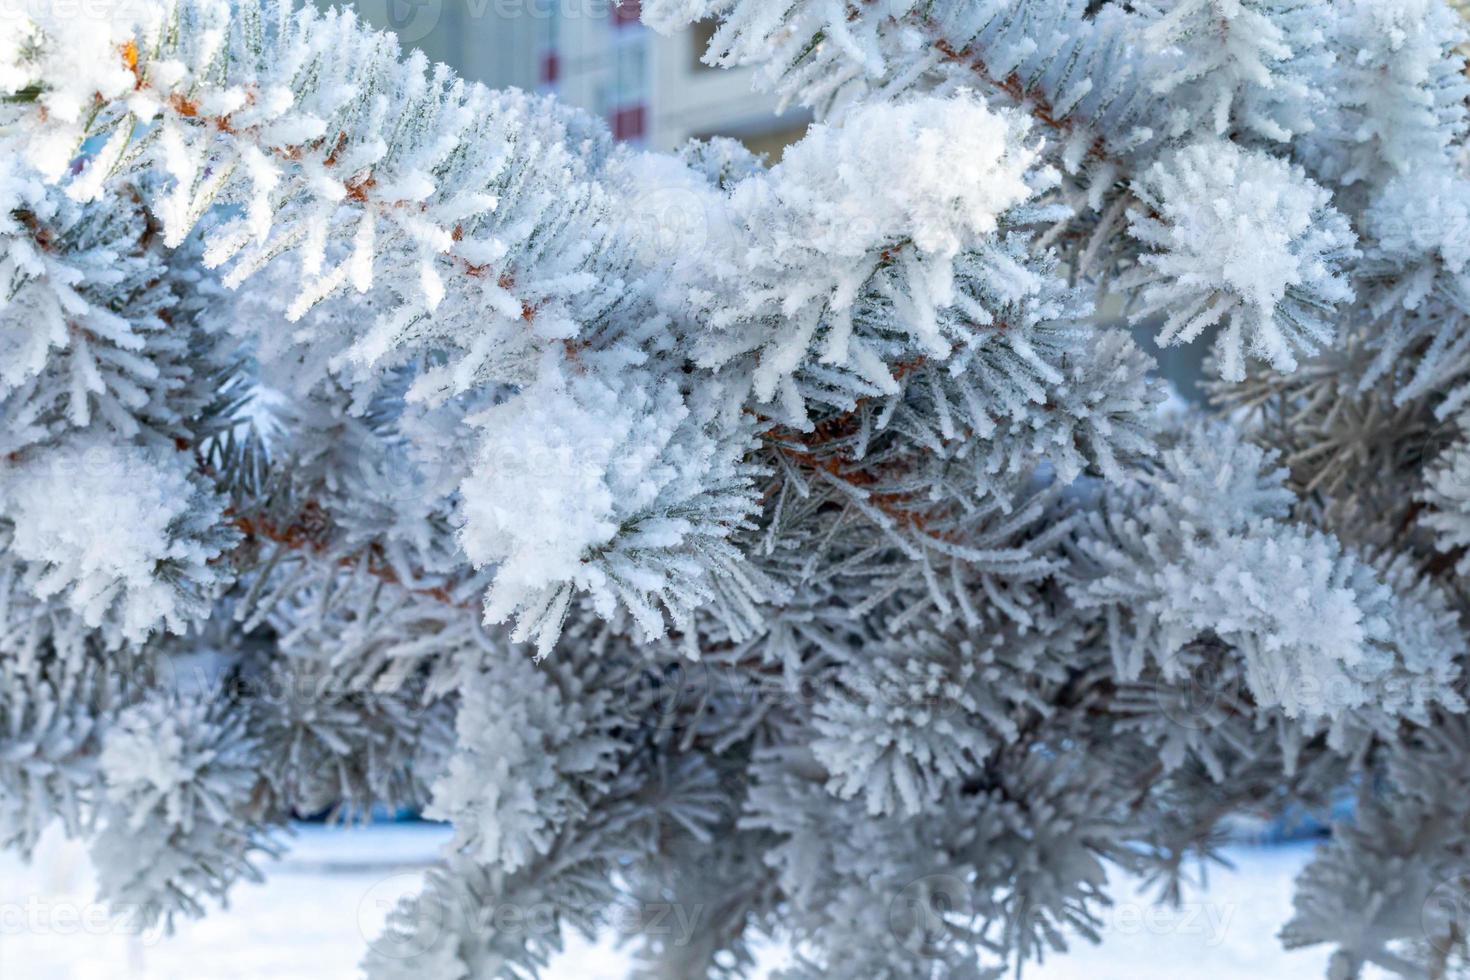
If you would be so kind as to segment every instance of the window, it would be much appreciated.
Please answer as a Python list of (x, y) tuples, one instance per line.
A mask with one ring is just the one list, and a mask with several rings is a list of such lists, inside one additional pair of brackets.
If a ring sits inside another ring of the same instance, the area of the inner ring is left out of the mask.
[[(780, 161), (786, 147), (801, 139), (807, 129), (807, 123), (804, 121), (797, 124), (783, 126), (779, 128), (738, 134), (731, 134), (753, 153), (759, 156), (764, 156), (768, 164), (774, 164)], [(724, 135), (713, 132), (711, 135)]]
[(637, 140), (643, 137), (646, 131), (646, 107), (640, 104), (622, 108), (613, 113), (610, 121), (613, 137), (618, 140)]
[(641, 15), (641, 0), (613, 0), (614, 4), (611, 9), (612, 26), (620, 28), (639, 24)]
[(648, 108), (650, 91), (649, 48), (646, 33), (640, 32), (616, 34), (610, 48), (611, 61), (606, 83), (597, 92), (597, 109), (607, 120), (615, 138), (620, 140), (641, 141), (647, 136), (650, 120)]
[(702, 61), (715, 32), (720, 24), (713, 17), (695, 22), (689, 31), (691, 48), (691, 70), (696, 71), (710, 71), (714, 69)]
[(644, 102), (648, 88), (648, 70), (647, 43), (640, 36), (615, 45), (613, 53), (613, 78), (614, 98), (617, 103)]

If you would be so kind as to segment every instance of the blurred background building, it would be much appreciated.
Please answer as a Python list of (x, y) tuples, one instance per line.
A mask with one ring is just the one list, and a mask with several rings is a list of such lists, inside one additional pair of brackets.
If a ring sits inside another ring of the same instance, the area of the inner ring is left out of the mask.
[(713, 70), (699, 61), (713, 25), (703, 24), (667, 37), (642, 26), (638, 0), (427, 0), (358, 0), (356, 7), (373, 24), (396, 31), (405, 46), (421, 48), (432, 60), (448, 63), (462, 75), (494, 87), (517, 87), (531, 92), (550, 93), (605, 118), (616, 138), (657, 150), (673, 150), (691, 137), (730, 136), (776, 162), (783, 148), (802, 134), (810, 117), (797, 109), (777, 115), (775, 98), (753, 91), (749, 70)]
[[(367, 21), (395, 32), (405, 48), (419, 48), (433, 61), (447, 63), (463, 76), (497, 88), (511, 87), (555, 96), (605, 118), (615, 138), (657, 151), (673, 151), (691, 138), (732, 137), (775, 164), (786, 146), (799, 139), (812, 119), (802, 108), (777, 113), (777, 99), (754, 89), (751, 69), (714, 69), (700, 62), (715, 26), (711, 20), (666, 37), (642, 25), (639, 0), (316, 0), (324, 6), (351, 2)], [(1197, 399), (1204, 344), (1161, 349), (1152, 340), (1157, 324), (1145, 324), (1133, 331), (1141, 346), (1159, 361), (1159, 370), (1184, 398)], [(1107, 318), (1120, 319), (1122, 309), (1108, 309)]]

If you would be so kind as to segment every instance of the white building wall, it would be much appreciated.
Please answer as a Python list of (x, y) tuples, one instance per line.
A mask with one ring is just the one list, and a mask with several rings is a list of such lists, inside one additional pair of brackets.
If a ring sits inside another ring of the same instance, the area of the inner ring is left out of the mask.
[(655, 36), (653, 61), (654, 123), (649, 145), (659, 150), (671, 150), (691, 138), (724, 135), (742, 139), (757, 149), (776, 149), (772, 144), (790, 142), (804, 129), (809, 115), (799, 110), (776, 116), (776, 97), (754, 91), (749, 69), (714, 69), (699, 63), (703, 45), (691, 29), (671, 36)]
[(699, 63), (700, 44), (693, 29), (664, 37), (637, 23), (635, 6), (614, 7), (611, 0), (361, 0), (357, 9), (373, 24), (395, 30), (407, 47), (421, 48), (432, 60), (447, 62), (465, 76), (495, 86), (555, 93), (559, 98), (604, 117), (619, 137), (658, 150), (673, 150), (691, 137), (732, 136), (773, 157), (804, 128), (807, 116), (798, 110), (777, 117), (774, 97), (753, 91), (749, 71), (711, 69)]

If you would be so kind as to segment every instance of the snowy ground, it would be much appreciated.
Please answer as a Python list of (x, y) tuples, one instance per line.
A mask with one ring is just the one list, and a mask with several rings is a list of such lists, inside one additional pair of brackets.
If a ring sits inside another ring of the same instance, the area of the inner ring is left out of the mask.
[[(109, 925), (94, 904), (85, 854), (58, 840), (47, 840), (35, 864), (27, 868), (0, 854), (0, 980), (336, 980), (357, 977), (356, 963), (397, 897), (416, 890), (423, 869), (445, 837), (441, 829), (423, 825), (395, 825), (352, 830), (303, 827), (282, 862), (269, 868), (267, 883), (237, 887), (230, 909), (184, 925), (174, 937), (128, 935)], [(1289, 915), (1290, 880), (1310, 855), (1310, 844), (1260, 848), (1239, 846), (1228, 852), (1236, 870), (1211, 872), (1209, 892), (1190, 894), (1181, 910), (1156, 906), (1139, 897), (1125, 897), (1108, 913), (1101, 946), (1079, 943), (1072, 953), (1025, 972), (1036, 980), (1194, 980), (1322, 977), (1327, 952), (1317, 949), (1285, 954), (1273, 936)], [(622, 977), (626, 960), (609, 939), (597, 945), (578, 943), (555, 965), (554, 980), (611, 980)], [(765, 958), (768, 967), (780, 964), (781, 952), (771, 949)]]

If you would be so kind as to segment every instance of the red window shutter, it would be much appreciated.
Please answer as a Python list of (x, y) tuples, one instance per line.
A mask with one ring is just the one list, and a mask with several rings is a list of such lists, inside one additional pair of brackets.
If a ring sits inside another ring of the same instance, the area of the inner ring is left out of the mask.
[(611, 8), (613, 26), (620, 27), (638, 23), (641, 16), (641, 0), (611, 0), (615, 5)]
[(615, 138), (619, 140), (627, 140), (634, 139), (644, 136), (646, 129), (646, 107), (642, 105), (635, 105), (618, 110), (614, 112), (611, 120), (611, 127)]

